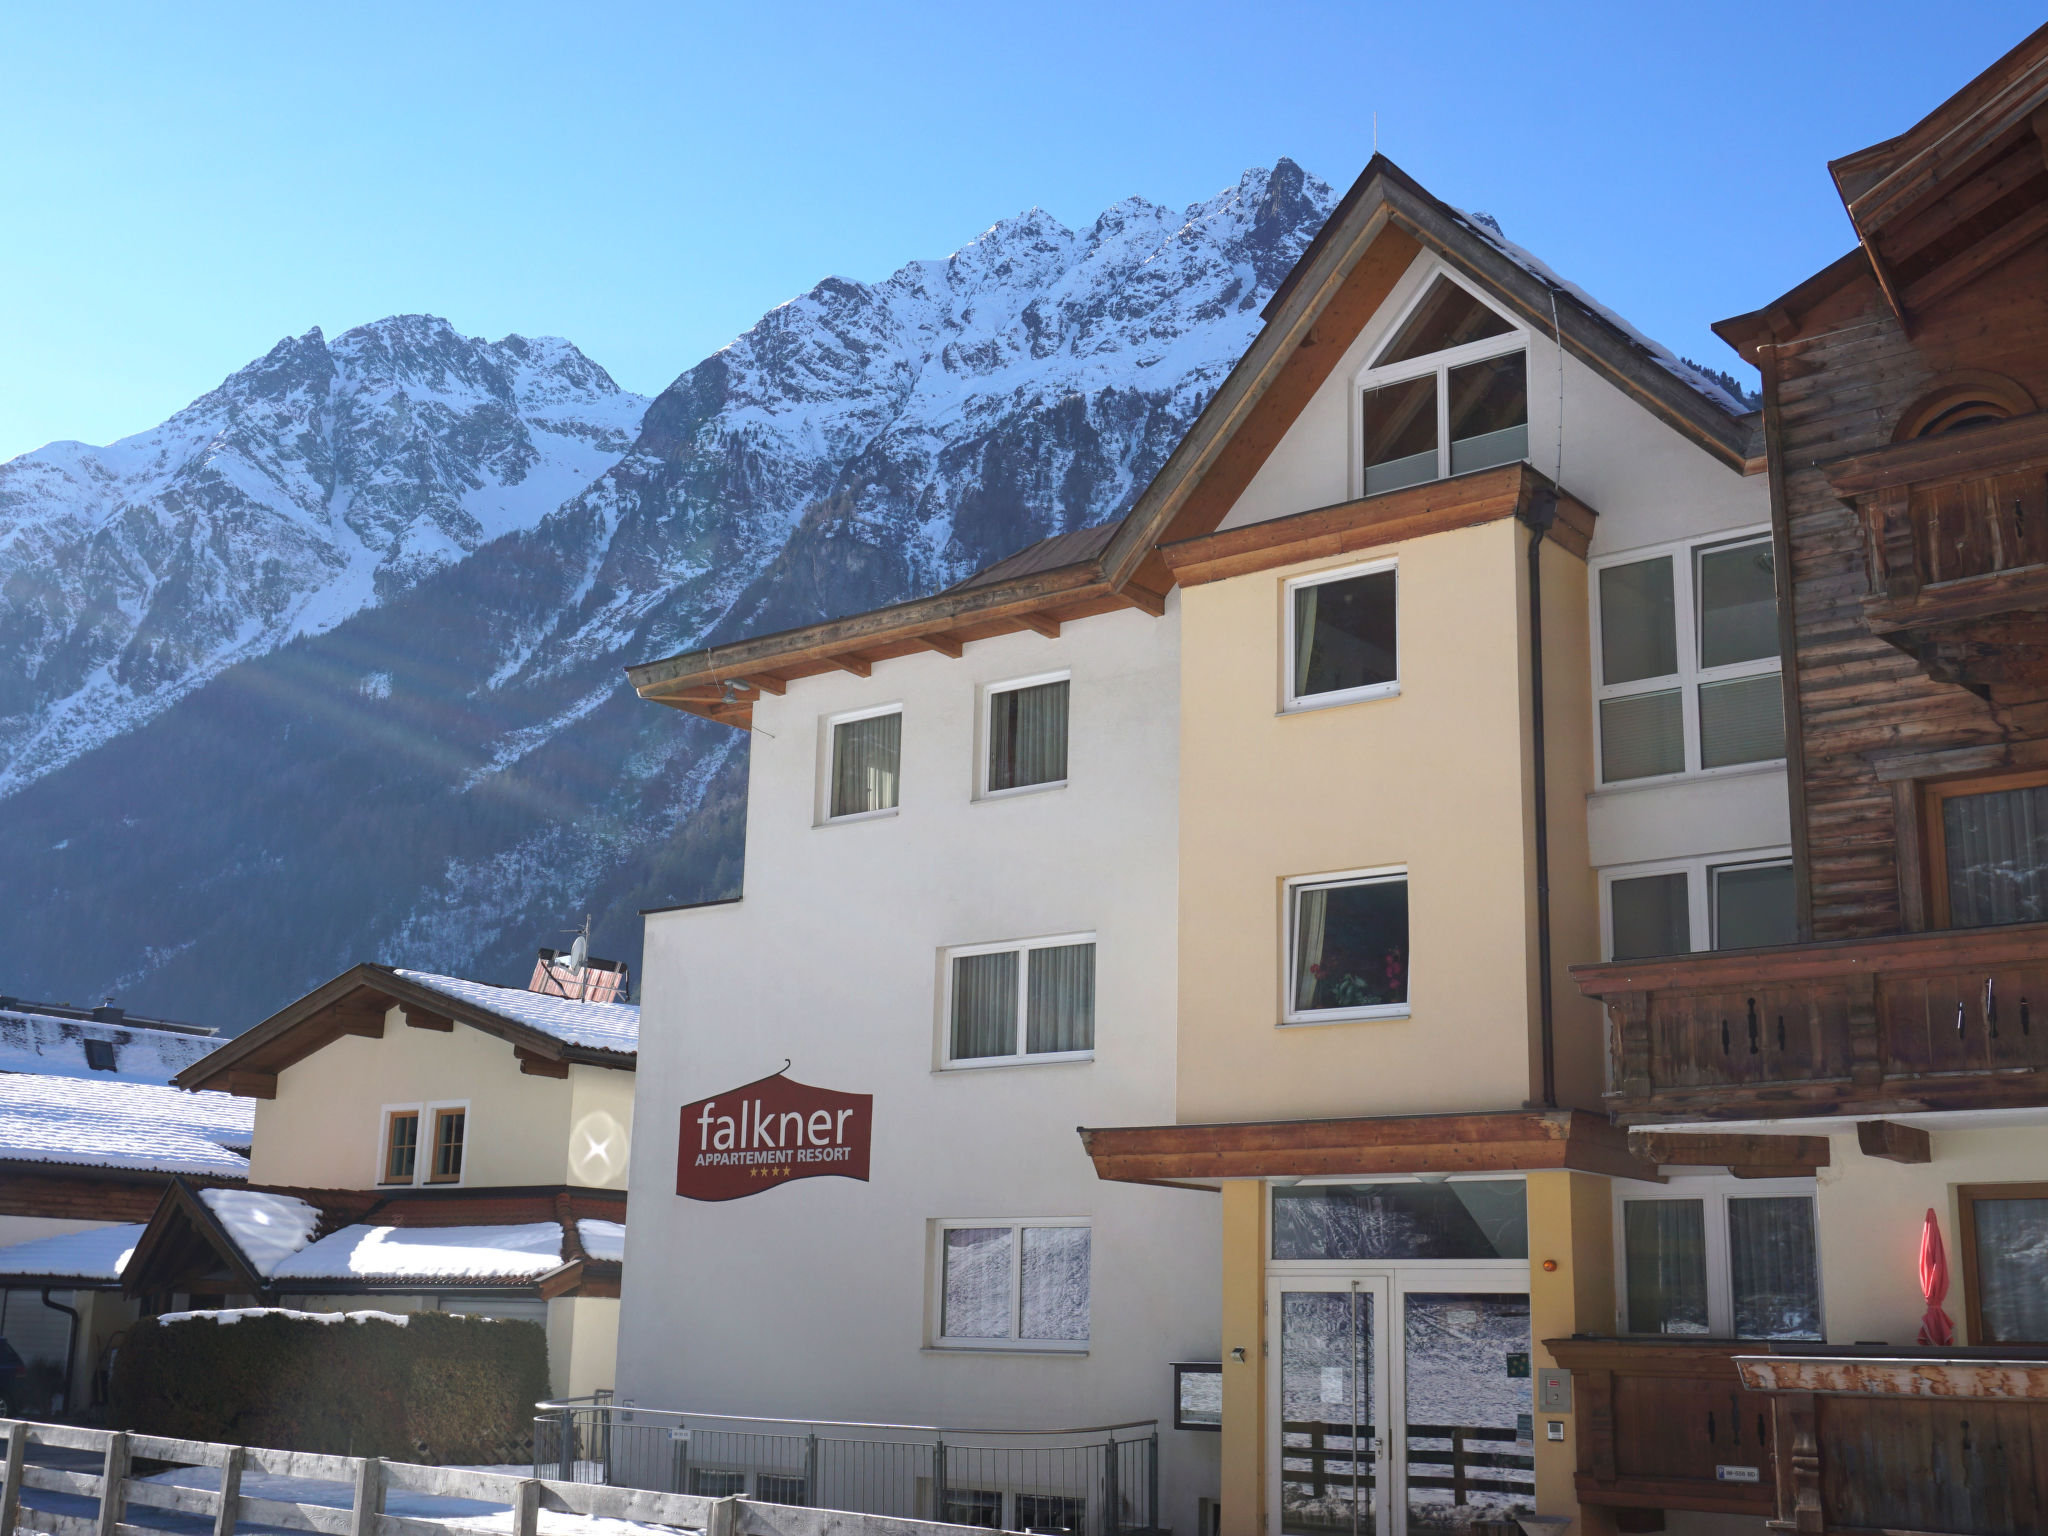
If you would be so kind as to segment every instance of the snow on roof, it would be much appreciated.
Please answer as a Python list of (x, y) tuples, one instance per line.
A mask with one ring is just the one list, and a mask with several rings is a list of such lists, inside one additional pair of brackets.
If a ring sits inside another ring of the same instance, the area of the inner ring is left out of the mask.
[(0, 1159), (200, 1174), (245, 1179), (248, 1172), (247, 1158), (229, 1148), (249, 1146), (253, 1134), (254, 1102), (218, 1092), (191, 1092), (161, 1085), (24, 1074), (0, 1074)]
[(118, 1281), (144, 1230), (144, 1224), (125, 1223), (45, 1237), (0, 1247), (0, 1276), (58, 1276), (107, 1281)]
[(568, 1044), (623, 1053), (637, 1051), (639, 1017), (637, 1004), (585, 1002), (458, 978), (400, 969), (396, 975), (541, 1031)]
[(259, 1275), (267, 1279), (284, 1259), (306, 1248), (318, 1226), (321, 1212), (300, 1198), (251, 1189), (205, 1189), (199, 1195)]
[[(0, 1072), (164, 1084), (177, 1072), (210, 1053), (223, 1042), (216, 1036), (150, 1028), (141, 1025), (70, 1018), (36, 1012), (30, 1007), (0, 1008)], [(102, 1042), (112, 1048), (112, 1069), (93, 1069), (86, 1055), (86, 1041)]]
[(1636, 328), (1616, 312), (1596, 300), (1580, 286), (1563, 278), (1534, 254), (1507, 239), (1491, 215), (1452, 208), (1451, 212), (1471, 231), (1546, 285), (1567, 295), (1620, 332), (1667, 371), (1732, 416), (1749, 415), (1755, 408), (1737, 397), (1703, 371), (1691, 365)]
[(593, 1218), (578, 1218), (579, 1236), (585, 1250), (592, 1260), (622, 1262), (626, 1226), (622, 1223)]
[(530, 1280), (562, 1266), (562, 1228), (553, 1221), (532, 1224), (423, 1228), (353, 1225), (338, 1230), (279, 1262), (268, 1277), (280, 1284), (289, 1280), (343, 1280), (376, 1281), (421, 1278), (509, 1281)]

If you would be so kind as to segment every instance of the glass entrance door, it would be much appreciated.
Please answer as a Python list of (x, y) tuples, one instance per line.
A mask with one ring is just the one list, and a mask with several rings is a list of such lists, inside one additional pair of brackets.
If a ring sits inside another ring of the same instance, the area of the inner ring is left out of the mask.
[(1279, 1536), (1380, 1536), (1388, 1531), (1389, 1488), (1382, 1461), (1388, 1363), (1385, 1336), (1389, 1290), (1385, 1278), (1288, 1277), (1270, 1282), (1268, 1300), (1272, 1394), (1277, 1401), (1274, 1487)]

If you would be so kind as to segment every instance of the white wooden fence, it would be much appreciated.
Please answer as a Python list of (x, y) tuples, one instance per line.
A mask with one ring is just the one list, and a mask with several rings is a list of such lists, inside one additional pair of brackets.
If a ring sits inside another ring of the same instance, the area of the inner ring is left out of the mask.
[[(0, 1420), (6, 1443), (4, 1485), (0, 1485), (0, 1536), (32, 1531), (57, 1536), (165, 1536), (126, 1518), (133, 1504), (209, 1518), (214, 1536), (233, 1536), (239, 1521), (333, 1536), (463, 1536), (478, 1529), (485, 1516), (438, 1518), (387, 1515), (383, 1507), (387, 1490), (509, 1505), (513, 1536), (537, 1536), (541, 1510), (664, 1526), (711, 1536), (987, 1536), (977, 1527), (764, 1503), (738, 1498), (713, 1498), (359, 1458), (197, 1442), (49, 1424)], [(347, 1485), (353, 1489), (351, 1508), (247, 1497), (239, 1487), (245, 1470)], [(135, 1460), (220, 1468), (220, 1490), (189, 1489), (133, 1478), (129, 1470)], [(23, 1489), (39, 1489), (97, 1499), (94, 1516), (64, 1515), (20, 1507)], [(35, 1445), (96, 1453), (102, 1464), (95, 1474), (30, 1463), (28, 1451)]]

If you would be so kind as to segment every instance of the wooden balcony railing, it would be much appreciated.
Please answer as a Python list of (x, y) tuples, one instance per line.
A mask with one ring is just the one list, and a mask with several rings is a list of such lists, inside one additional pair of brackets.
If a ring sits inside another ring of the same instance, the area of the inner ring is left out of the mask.
[(1865, 604), (1865, 620), (1876, 634), (1913, 655), (1931, 675), (1946, 681), (1999, 690), (2032, 690), (2048, 678), (2048, 657), (2042, 649), (2044, 606), (2048, 606), (2048, 411), (1962, 432), (1902, 442), (1836, 462), (1827, 468), (1832, 491), (1858, 507), (1866, 524), (1872, 591)]
[(1672, 1117), (1743, 1119), (1770, 1112), (1816, 1114), (2048, 1105), (2048, 924), (2027, 924), (1571, 967), (1580, 989), (1607, 1004), (1611, 1111), (1627, 1122)]
[(1580, 1503), (1616, 1509), (1682, 1510), (1769, 1517), (1774, 1511), (1775, 1475), (1767, 1396), (1744, 1386), (1734, 1357), (1772, 1348), (1769, 1344), (1701, 1339), (1547, 1339), (1553, 1358), (1572, 1373), (1578, 1429), (1576, 1487)]
[(2048, 1350), (1998, 1348), (1931, 1350), (1829, 1348), (1823, 1353), (1742, 1357), (1737, 1363), (1745, 1388), (1772, 1403), (1775, 1530), (1799, 1533), (1896, 1532), (1903, 1536), (2028, 1536), (2048, 1529), (2048, 1474), (2040, 1448), (2048, 1444)]

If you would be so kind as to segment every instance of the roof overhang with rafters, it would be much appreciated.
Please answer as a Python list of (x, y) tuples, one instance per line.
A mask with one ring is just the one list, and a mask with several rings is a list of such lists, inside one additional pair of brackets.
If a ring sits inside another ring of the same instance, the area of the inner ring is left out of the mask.
[(1903, 134), (1830, 162), (1829, 168), (1859, 242), (1856, 248), (1763, 308), (1716, 323), (1713, 328), (1732, 348), (1753, 361), (1759, 347), (1798, 335), (1807, 313), (1860, 277), (1873, 280), (1896, 316), (1910, 330), (1921, 312), (2048, 233), (2048, 25), (2039, 28)]
[(513, 1048), (524, 1074), (565, 1078), (571, 1064), (581, 1063), (631, 1071), (636, 1067), (636, 1054), (575, 1044), (474, 1001), (415, 981), (387, 966), (364, 963), (327, 982), (179, 1073), (173, 1083), (185, 1089), (213, 1089), (253, 1098), (275, 1098), (277, 1073), (344, 1037), (383, 1038), (390, 1009), (400, 1008), (405, 1026), (447, 1033), (459, 1024), (501, 1038)]
[[(1266, 324), (1129, 512), (1082, 558), (1041, 566), (1019, 555), (946, 592), (857, 615), (690, 652), (627, 668), (629, 680), (644, 698), (742, 728), (750, 726), (753, 701), (803, 676), (839, 670), (866, 677), (878, 661), (929, 650), (956, 657), (970, 641), (1028, 629), (1055, 636), (1064, 622), (1128, 607), (1161, 616), (1174, 576), (1159, 547), (1212, 533), (1419, 255), (1433, 252), (1530, 329), (1557, 336), (1570, 354), (1662, 423), (1733, 471), (1750, 474), (1763, 466), (1757, 415), (1730, 411), (1667, 354), (1421, 187), (1384, 156), (1375, 155), (1264, 310)], [(1033, 549), (1072, 548), (1070, 533)]]

